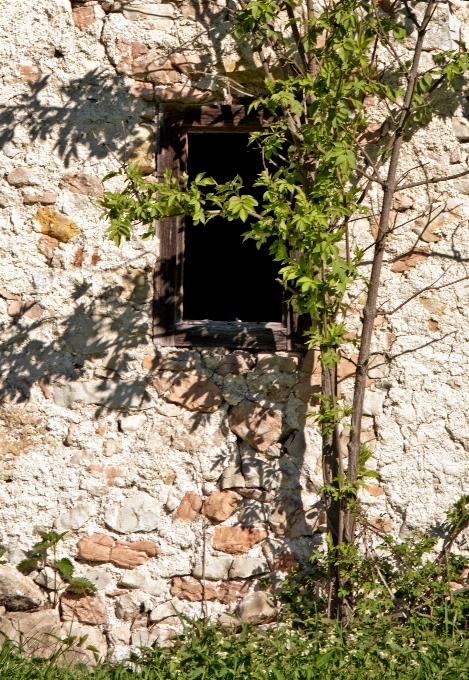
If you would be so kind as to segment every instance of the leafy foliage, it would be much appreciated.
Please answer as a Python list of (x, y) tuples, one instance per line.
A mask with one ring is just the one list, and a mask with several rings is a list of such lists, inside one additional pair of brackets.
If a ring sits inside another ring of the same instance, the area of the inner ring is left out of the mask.
[[(237, 14), (236, 36), (259, 52), (265, 44), (271, 47), (283, 69), (281, 77), (266, 77), (265, 93), (252, 102), (251, 108), (263, 107), (271, 112), (273, 119), (264, 131), (252, 133), (251, 142), (261, 143), (266, 160), (276, 162), (259, 175), (256, 185), (264, 190), (262, 205), (244, 191), (239, 176), (221, 186), (202, 174), (189, 184), (187, 174), (177, 178), (168, 172), (160, 184), (149, 184), (141, 177), (136, 166), (131, 165), (107, 176), (122, 175), (126, 183), (122, 191), (106, 192), (101, 204), (109, 221), (108, 235), (118, 246), (122, 239), (129, 239), (133, 225), (143, 225), (142, 239), (153, 235), (155, 220), (171, 216), (190, 216), (195, 226), (205, 224), (216, 215), (249, 223), (243, 238), (256, 240), (258, 248), (268, 243), (271, 255), (279, 264), (282, 281), (297, 312), (311, 316), (312, 325), (306, 336), (307, 346), (320, 348), (322, 366), (332, 369), (338, 363), (346, 329), (342, 321), (345, 310), (344, 296), (348, 287), (359, 277), (358, 268), (364, 255), (359, 249), (352, 253), (348, 243), (348, 225), (352, 216), (367, 213), (366, 201), (371, 168), (374, 172), (389, 157), (393, 142), (392, 131), (402, 109), (403, 85), (410, 64), (395, 57), (393, 41), (403, 41), (408, 31), (402, 22), (406, 3), (394, 2), (389, 13), (380, 10), (373, 0), (345, 0), (327, 5), (320, 15), (301, 19), (293, 13), (297, 4), (291, 0), (284, 4), (273, 0), (250, 0)], [(462, 43), (457, 51), (437, 54), (434, 65), (417, 79), (409, 122), (426, 119), (435, 91), (454, 86), (454, 79), (468, 68), (468, 58)], [(373, 96), (385, 103), (389, 111), (387, 123), (390, 132), (377, 149), (377, 166), (371, 161), (363, 135), (368, 126), (365, 98)], [(326, 430), (343, 416), (341, 409), (322, 401), (320, 422)], [(380, 48), (387, 50), (392, 57), (384, 71), (375, 57)]]
[[(96, 586), (86, 578), (74, 576), (74, 564), (67, 558), (62, 558), (57, 561), (56, 550), (56, 546), (68, 532), (58, 533), (52, 530), (48, 532), (39, 531), (41, 541), (34, 546), (30, 552), (29, 556), (23, 560), (17, 565), (17, 569), (23, 573), (28, 574), (36, 569), (51, 566), (67, 583), (67, 591), (78, 595), (92, 594), (97, 591)], [(52, 557), (49, 557), (49, 552), (52, 548), (53, 553)]]

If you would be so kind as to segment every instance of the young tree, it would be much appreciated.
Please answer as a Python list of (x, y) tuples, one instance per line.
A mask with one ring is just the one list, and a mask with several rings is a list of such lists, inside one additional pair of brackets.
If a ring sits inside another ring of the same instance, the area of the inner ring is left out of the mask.
[[(260, 173), (257, 184), (265, 190), (261, 205), (244, 192), (239, 176), (222, 186), (200, 174), (193, 182), (167, 174), (162, 184), (147, 184), (133, 165), (119, 171), (125, 175), (126, 185), (121, 192), (106, 192), (102, 205), (110, 221), (109, 236), (118, 246), (122, 238), (129, 239), (133, 225), (146, 225), (145, 239), (154, 234), (154, 221), (170, 216), (191, 216), (194, 225), (202, 225), (217, 215), (250, 223), (244, 238), (253, 238), (260, 247), (267, 243), (280, 268), (280, 275), (297, 313), (310, 315), (311, 326), (305, 335), (305, 346), (319, 350), (322, 373), (322, 392), (317, 420), (322, 432), (323, 450), (324, 496), (329, 534), (330, 564), (328, 591), (328, 616), (347, 615), (340, 598), (341, 583), (340, 556), (342, 548), (354, 541), (356, 516), (355, 499), (363, 477), (373, 474), (364, 468), (369, 452), (360, 442), (362, 416), (385, 245), (396, 224), (391, 217), (395, 192), (453, 177), (427, 178), (424, 173), (411, 183), (401, 169), (403, 144), (430, 121), (436, 97), (454, 88), (455, 79), (466, 71), (469, 59), (462, 41), (454, 51), (434, 54), (430, 67), (422, 62), (424, 42), (437, 8), (436, 0), (412, 4), (406, 0), (341, 0), (318, 7), (310, 0), (240, 0), (235, 15), (237, 37), (247, 42), (261, 61), (265, 76), (263, 95), (253, 98), (251, 107), (265, 107), (272, 116), (264, 131), (252, 134), (252, 142), (261, 143), (266, 160), (281, 161)], [(347, 342), (345, 321), (350, 289), (364, 280), (367, 290), (357, 364), (352, 404), (348, 407), (338, 396), (337, 370), (342, 348)], [(362, 216), (371, 216), (371, 197), (381, 205), (369, 276), (360, 273), (364, 252), (356, 247), (352, 252), (353, 221)], [(339, 425), (351, 415), (348, 467), (344, 468), (339, 442)], [(367, 105), (372, 97), (383, 117), (377, 138), (373, 140)], [(230, 81), (231, 90), (236, 90), (236, 82)]]

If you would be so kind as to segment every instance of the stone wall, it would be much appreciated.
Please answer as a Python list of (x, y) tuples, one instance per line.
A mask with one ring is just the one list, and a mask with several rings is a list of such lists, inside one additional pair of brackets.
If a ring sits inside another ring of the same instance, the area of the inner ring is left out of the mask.
[[(135, 238), (118, 248), (108, 241), (96, 201), (103, 194), (101, 179), (124, 157), (138, 161), (145, 174), (154, 172), (158, 102), (232, 102), (233, 93), (218, 72), (254, 89), (261, 82), (257, 62), (233, 37), (229, 9), (224, 2), (89, 2), (8, 0), (1, 12), (0, 223), (2, 238), (0, 270), (1, 375), (0, 434), (0, 537), (9, 565), (15, 566), (38, 540), (38, 530), (69, 531), (59, 547), (59, 556), (71, 557), (77, 573), (97, 584), (98, 596), (81, 601), (64, 595), (58, 611), (46, 608), (56, 601), (53, 579), (47, 570), (24, 577), (21, 605), (10, 596), (18, 574), (8, 566), (0, 567), (1, 630), (14, 637), (21, 631), (87, 632), (99, 651), (121, 659), (132, 645), (163, 643), (180, 625), (176, 613), (222, 620), (234, 613), (246, 621), (271, 622), (276, 616), (275, 603), (256, 588), (256, 577), (269, 574), (275, 590), (289, 569), (323, 543), (324, 520), (318, 492), (322, 483), (319, 435), (313, 419), (320, 380), (316, 356), (201, 349), (156, 351), (151, 336), (152, 273), (158, 257), (158, 243)], [(441, 277), (436, 287), (465, 276), (468, 253), (469, 180), (463, 179), (431, 190), (419, 190), (396, 199), (397, 228), (389, 246), (365, 410), (363, 438), (375, 452), (372, 462), (381, 478), (361, 493), (375, 525), (400, 535), (441, 522), (447, 507), (466, 490), (469, 479), (467, 401), (469, 348), (467, 283), (428, 290), (397, 310), (401, 303)], [(467, 168), (466, 142), (469, 138), (464, 81), (455, 94), (440, 103), (438, 113), (405, 151), (408, 170), (423, 158), (429, 173), (442, 168), (451, 173)], [(449, 45), (468, 25), (464, 1), (439, 8), (438, 26), (426, 47), (425, 60), (436, 46)], [(355, 348), (349, 343), (340, 366), (341, 389), (348, 400), (352, 389)], [(351, 341), (359, 329), (365, 291), (359, 288), (350, 295), (348, 323)], [(373, 219), (354, 222), (352, 239), (364, 248), (372, 243)], [(370, 112), (377, 122), (367, 131), (370, 143), (382, 134), (382, 110), (370, 100)], [(421, 217), (432, 201), (432, 222)]]

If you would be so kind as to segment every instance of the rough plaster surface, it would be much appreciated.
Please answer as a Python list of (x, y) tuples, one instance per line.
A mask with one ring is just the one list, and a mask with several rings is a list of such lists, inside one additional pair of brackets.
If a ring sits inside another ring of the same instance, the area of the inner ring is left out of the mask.
[[(233, 73), (241, 83), (258, 83), (258, 65), (242, 46), (236, 46), (223, 2), (128, 3), (122, 11), (115, 2), (70, 4), (69, 0), (3, 1), (0, 22), (1, 77), (0, 146), (0, 321), (1, 325), (0, 486), (1, 539), (14, 566), (37, 540), (37, 530), (55, 527), (68, 533), (58, 552), (75, 560), (77, 573), (88, 576), (106, 596), (108, 624), (103, 625), (115, 659), (128, 653), (131, 623), (133, 644), (163, 641), (177, 628), (169, 603), (177, 601), (183, 614), (202, 616), (201, 602), (173, 597), (174, 577), (201, 577), (205, 543), (206, 578), (217, 588), (228, 579), (249, 579), (270, 570), (276, 583), (286, 563), (278, 557), (285, 549), (303, 560), (323, 541), (318, 491), (321, 485), (320, 439), (312, 418), (305, 418), (316, 407), (301, 400), (300, 386), (314, 382), (301, 357), (246, 357), (238, 375), (219, 364), (229, 350), (164, 350), (156, 370), (150, 369), (155, 353), (151, 335), (151, 279), (159, 244), (134, 237), (118, 249), (108, 241), (96, 201), (100, 194), (99, 178), (116, 167), (116, 158), (131, 154), (151, 173), (158, 100), (229, 101), (214, 71)], [(395, 533), (440, 524), (449, 505), (466, 491), (469, 481), (469, 425), (468, 406), (469, 322), (467, 282), (419, 293), (439, 278), (437, 286), (465, 276), (468, 253), (469, 179), (411, 193), (412, 207), (396, 214), (399, 225), (389, 242), (373, 349), (375, 355), (366, 402), (363, 440), (372, 447), (380, 481), (362, 494), (371, 516)], [(465, 86), (461, 81), (455, 93), (439, 101), (438, 113), (405, 149), (404, 170), (426, 161), (428, 174), (457, 172), (467, 168)], [(266, 528), (269, 537), (235, 558), (211, 547), (215, 525), (200, 514), (201, 502), (218, 489), (236, 488), (243, 500), (222, 526)], [(160, 553), (132, 571), (109, 564), (76, 561), (78, 539), (96, 533), (134, 542), (144, 538), (157, 543)], [(229, 428), (228, 411), (247, 398), (282, 415), (284, 428), (278, 444), (260, 453), (241, 443)], [(172, 383), (183, 374), (211, 380), (220, 388), (224, 402), (212, 412), (192, 411), (166, 397)], [(456, 2), (439, 7), (438, 23), (425, 48), (447, 47), (469, 27), (468, 3)], [(45, 242), (37, 211), (46, 204), (79, 228), (69, 240), (50, 231)], [(132, 42), (154, 52), (158, 76), (139, 75), (132, 61)], [(196, 85), (169, 60), (176, 53), (188, 54), (207, 73)], [(236, 610), (239, 599), (222, 591), (205, 603), (209, 617)], [(365, 292), (358, 288), (350, 293), (349, 330), (358, 331)], [(363, 248), (371, 244), (373, 219), (354, 222), (352, 239)], [(149, 619), (157, 626), (146, 631), (142, 615), (168, 602)], [(345, 376), (341, 384), (344, 397), (350, 400), (352, 381)], [(398, 260), (416, 246), (423, 249), (415, 260)], [(420, 222), (432, 200), (434, 222)], [(387, 315), (413, 294), (415, 298), (392, 314)], [(369, 112), (379, 121), (382, 114), (377, 106)], [(343, 350), (351, 359), (355, 349), (350, 345)], [(276, 403), (274, 384), (283, 397)]]

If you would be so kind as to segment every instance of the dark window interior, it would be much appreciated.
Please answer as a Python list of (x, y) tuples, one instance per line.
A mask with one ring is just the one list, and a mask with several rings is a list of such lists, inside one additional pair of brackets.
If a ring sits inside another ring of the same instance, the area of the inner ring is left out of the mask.
[[(188, 320), (198, 320), (260, 322), (282, 322), (282, 287), (276, 280), (279, 264), (273, 261), (266, 244), (258, 250), (253, 240), (243, 241), (242, 234), (249, 229), (249, 224), (238, 220), (230, 222), (216, 217), (206, 225), (194, 226), (190, 219), (186, 220), (183, 280), (183, 319)], [(199, 172), (204, 172), (220, 183), (233, 179), (237, 173), (242, 177), (245, 189), (261, 202), (263, 189), (251, 187), (263, 167), (260, 149), (248, 144), (249, 135), (240, 133), (216, 133), (188, 134), (188, 171), (191, 181)]]

